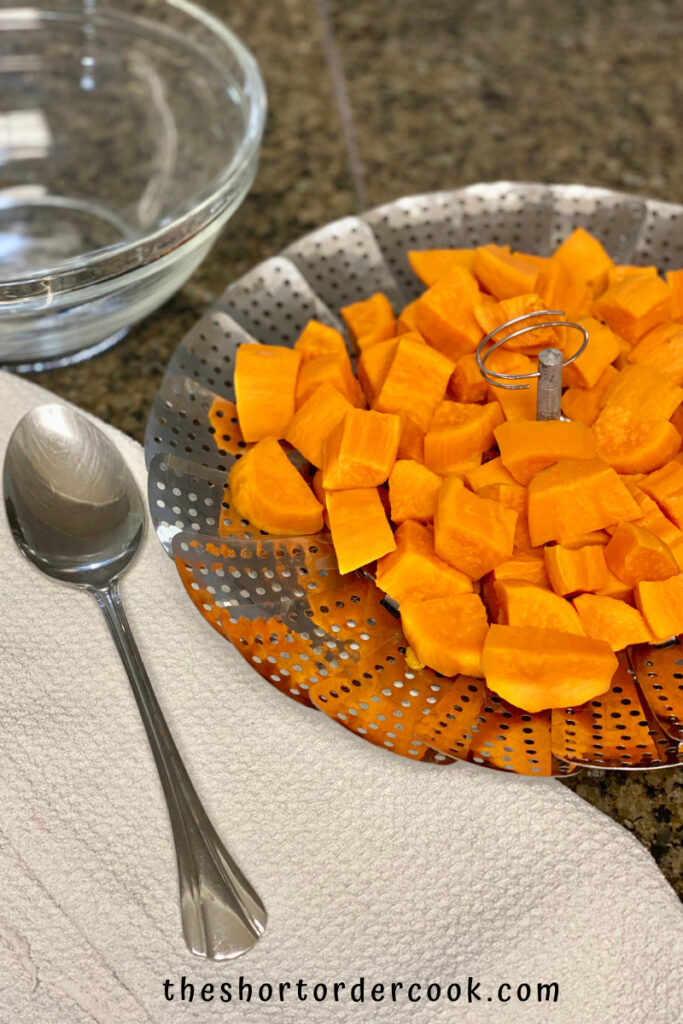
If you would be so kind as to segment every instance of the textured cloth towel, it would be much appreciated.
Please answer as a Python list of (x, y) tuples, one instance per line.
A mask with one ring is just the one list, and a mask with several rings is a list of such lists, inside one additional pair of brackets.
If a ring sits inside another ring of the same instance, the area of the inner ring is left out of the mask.
[[(216, 827), (265, 900), (270, 915), (266, 935), (246, 957), (227, 965), (194, 960), (185, 950), (180, 928), (175, 861), (165, 804), (134, 699), (95, 601), (40, 575), (16, 550), (3, 516), (0, 525), (0, 666), (0, 1021), (9, 1024), (158, 1024), (178, 1020), (333, 1024), (359, 1021), (538, 1024), (674, 1024), (682, 1020), (683, 916), (675, 895), (646, 851), (627, 832), (552, 780), (527, 780), (469, 766), (442, 767), (410, 763), (361, 741), (322, 715), (290, 702), (254, 674), (235, 651), (199, 617), (152, 532), (121, 588), (133, 629), (177, 743)], [(0, 373), (0, 458), (14, 424), (26, 410), (52, 397), (25, 382)], [(143, 488), (147, 485), (142, 453), (135, 443), (107, 427)], [(558, 982), (559, 1001), (537, 1003), (537, 984)], [(349, 999), (351, 985), (365, 978), (365, 1002)], [(180, 1001), (181, 977), (195, 986), (194, 1001)], [(240, 975), (253, 989), (251, 1002), (237, 1000)], [(428, 1002), (427, 984), (442, 985), (442, 999)], [(314, 1001), (315, 984), (328, 985), (327, 1001)], [(447, 1001), (448, 985), (463, 987), (458, 1002)], [(232, 1000), (221, 1002), (221, 983), (232, 984)], [(371, 989), (385, 984), (384, 1001), (372, 1001)]]

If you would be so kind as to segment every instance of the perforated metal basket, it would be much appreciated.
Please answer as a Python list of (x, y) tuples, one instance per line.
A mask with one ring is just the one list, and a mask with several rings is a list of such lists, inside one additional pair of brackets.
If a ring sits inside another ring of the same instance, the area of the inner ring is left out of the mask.
[(582, 766), (628, 769), (670, 766), (683, 762), (683, 646), (639, 647), (624, 655), (609, 693), (579, 708), (529, 714), (505, 703), (476, 678), (445, 679), (429, 669), (410, 670), (399, 622), (382, 603), (383, 595), (363, 573), (340, 577), (329, 536), (278, 539), (256, 533), (233, 512), (225, 486), (228, 469), (244, 447), (234, 413), (233, 369), (236, 347), (245, 342), (291, 345), (312, 316), (347, 333), (336, 312), (343, 305), (383, 290), (400, 309), (423, 288), (410, 269), (406, 253), (411, 248), (470, 247), (493, 242), (546, 256), (578, 224), (596, 234), (617, 262), (683, 267), (683, 207), (585, 186), (496, 183), (401, 199), (357, 217), (344, 218), (310, 234), (230, 285), (217, 303), (187, 335), (171, 359), (147, 425), (145, 448), (149, 467), (149, 505), (159, 539), (174, 561), (190, 598), (211, 625), (234, 644), (262, 677), (299, 703), (318, 708), (365, 739), (414, 760), (466, 760), (502, 770), (540, 776), (570, 774)]

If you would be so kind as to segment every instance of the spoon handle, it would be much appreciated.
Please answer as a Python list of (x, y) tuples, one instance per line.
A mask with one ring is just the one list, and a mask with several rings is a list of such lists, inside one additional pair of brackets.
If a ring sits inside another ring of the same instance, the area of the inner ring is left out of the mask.
[(176, 847), (183, 932), (188, 949), (195, 955), (214, 960), (234, 959), (250, 949), (264, 932), (267, 915), (261, 900), (223, 845), (212, 825), (191, 782), (161, 711), (125, 615), (116, 580), (105, 588), (91, 590), (104, 614), (110, 631), (129, 677), (155, 759), (166, 799)]

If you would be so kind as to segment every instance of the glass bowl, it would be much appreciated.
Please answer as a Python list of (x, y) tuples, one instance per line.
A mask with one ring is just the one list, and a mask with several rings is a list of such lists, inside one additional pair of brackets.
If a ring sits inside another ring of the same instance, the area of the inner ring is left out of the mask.
[(255, 175), (266, 110), (265, 92), (257, 64), (243, 44), (218, 20), (184, 0), (40, 0), (30, 6), (0, 9), (2, 56), (0, 64), (0, 363), (20, 370), (66, 364), (103, 350), (178, 289), (207, 254), (222, 226), (243, 200)]

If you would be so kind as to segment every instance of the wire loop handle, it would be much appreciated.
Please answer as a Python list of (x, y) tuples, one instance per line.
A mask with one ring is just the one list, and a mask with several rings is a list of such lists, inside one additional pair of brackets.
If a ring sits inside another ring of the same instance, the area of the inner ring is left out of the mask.
[[(588, 343), (588, 331), (582, 325), (566, 320), (546, 320), (539, 324), (529, 323), (494, 341), (496, 335), (521, 322), (541, 317), (565, 317), (564, 310), (540, 310), (523, 314), (501, 324), (487, 334), (478, 345), (476, 352), (476, 361), (484, 379), (493, 386), (508, 390), (528, 390), (531, 385), (506, 383), (502, 382), (535, 379), (541, 376), (540, 371), (516, 374), (497, 372), (486, 367), (486, 361), (493, 352), (516, 337), (532, 332), (540, 327), (550, 326), (569, 327), (577, 330), (583, 335), (583, 342), (577, 351), (570, 357), (563, 360), (562, 367), (572, 364), (584, 351)], [(485, 346), (493, 342), (488, 350), (484, 352)]]

